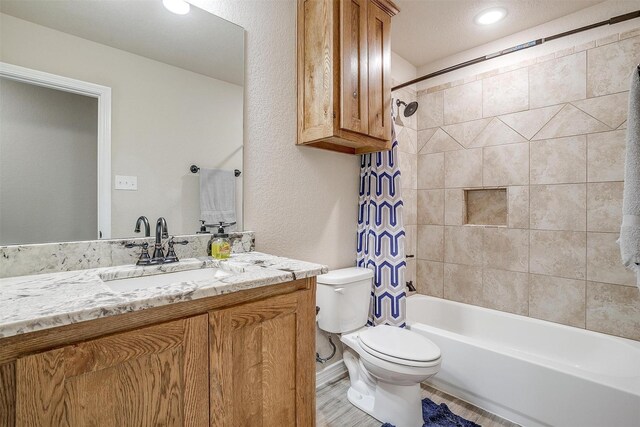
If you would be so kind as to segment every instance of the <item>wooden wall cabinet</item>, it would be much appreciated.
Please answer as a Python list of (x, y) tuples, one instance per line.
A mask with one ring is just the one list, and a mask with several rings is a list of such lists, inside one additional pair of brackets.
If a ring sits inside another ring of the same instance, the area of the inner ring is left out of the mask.
[[(196, 427), (279, 426), (311, 427), (315, 425), (315, 277), (274, 286), (156, 308), (89, 322), (61, 327), (61, 335), (47, 330), (25, 335), (24, 354), (15, 356), (15, 351), (0, 347), (0, 426), (192, 426)], [(105, 320), (111, 322), (110, 327), (129, 323), (129, 330), (82, 341), (84, 337), (94, 334)], [(50, 345), (55, 342), (61, 343), (67, 329), (77, 337), (77, 344)], [(156, 323), (166, 316), (180, 316), (185, 314), (189, 317)], [(131, 324), (155, 322), (154, 325), (131, 329)], [(36, 352), (28, 350), (48, 345), (52, 348)]]
[(391, 149), (391, 87), (390, 64), (391, 58), (390, 31), (391, 17), (398, 13), (398, 9), (390, 0), (298, 0), (297, 38), (298, 100), (298, 145), (304, 145), (352, 154), (358, 154)]

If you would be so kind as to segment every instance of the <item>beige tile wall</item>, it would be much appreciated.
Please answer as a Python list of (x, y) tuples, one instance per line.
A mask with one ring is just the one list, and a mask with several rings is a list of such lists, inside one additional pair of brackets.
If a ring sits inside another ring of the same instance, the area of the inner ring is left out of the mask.
[[(634, 339), (640, 341), (640, 295), (633, 275), (621, 265), (617, 240), (621, 217), (624, 170), (624, 151), (629, 77), (640, 60), (640, 31), (622, 33), (518, 65), (417, 92), (417, 126), (400, 129), (402, 163), (408, 173), (404, 190), (408, 251), (417, 255), (415, 262), (410, 260), (409, 277), (417, 273), (417, 289), (422, 293)], [(506, 227), (465, 225), (464, 189), (507, 187), (508, 221)], [(407, 90), (403, 97), (414, 95)]]
[[(396, 123), (395, 127), (399, 148), (398, 154), (401, 173), (401, 189), (404, 203), (403, 210), (403, 217), (406, 235), (405, 242), (405, 252), (409, 255), (417, 255), (418, 230), (417, 205), (422, 204), (420, 224), (442, 223), (444, 212), (444, 190), (436, 190), (432, 192), (425, 190), (418, 192), (417, 171), (417, 153), (419, 144), (417, 132), (417, 123), (420, 113), (423, 121), (430, 121), (429, 112), (421, 108), (412, 116), (408, 118), (403, 116), (404, 107), (400, 108), (402, 126)], [(407, 103), (418, 100), (416, 91), (408, 87), (393, 92), (393, 106), (396, 113), (395, 100), (399, 99)], [(416, 257), (407, 259), (407, 267), (405, 277), (405, 281), (412, 281), (416, 285)], [(394, 86), (402, 82), (394, 81)], [(442, 117), (442, 107), (439, 111)], [(438, 183), (432, 184), (441, 187)], [(433, 113), (437, 114), (435, 108)]]
[(507, 194), (505, 188), (498, 188), (496, 189), (489, 189), (471, 190), (465, 191), (466, 209), (466, 224), (507, 226), (508, 211)]

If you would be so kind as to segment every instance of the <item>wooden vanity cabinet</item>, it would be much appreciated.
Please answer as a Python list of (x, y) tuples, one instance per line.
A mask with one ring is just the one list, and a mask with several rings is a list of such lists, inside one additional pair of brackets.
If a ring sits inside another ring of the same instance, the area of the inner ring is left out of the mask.
[(397, 7), (389, 0), (298, 0), (298, 144), (354, 154), (386, 150), (391, 147), (391, 87), (390, 64), (391, 57), (390, 36), (391, 17), (398, 13)]
[(15, 366), (16, 378), (16, 426), (154, 426), (158, 425), (177, 426), (204, 426), (208, 424), (208, 354), (207, 315), (188, 318), (35, 354), (18, 359)]
[(249, 426), (315, 426), (315, 380), (305, 373), (315, 371), (315, 337), (314, 333), (315, 311), (315, 298), (312, 292), (305, 291), (209, 313), (210, 331), (210, 350), (211, 400), (210, 413), (211, 425), (216, 427)]
[[(195, 426), (292, 426), (311, 427), (315, 425), (315, 278), (310, 278), (230, 294), (174, 304), (87, 322), (46, 330), (0, 340), (0, 426)], [(68, 338), (69, 334), (77, 338), (72, 345)]]

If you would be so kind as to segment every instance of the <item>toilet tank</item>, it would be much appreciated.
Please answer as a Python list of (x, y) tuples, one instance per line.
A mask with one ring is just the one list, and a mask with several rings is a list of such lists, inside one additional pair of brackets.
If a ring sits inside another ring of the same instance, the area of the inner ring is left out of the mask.
[(317, 305), (320, 309), (318, 316), (318, 324), (321, 330), (333, 333), (343, 333), (355, 330), (366, 325), (368, 318), (372, 286), (373, 271), (365, 268), (351, 267), (353, 268), (338, 269), (317, 277)]

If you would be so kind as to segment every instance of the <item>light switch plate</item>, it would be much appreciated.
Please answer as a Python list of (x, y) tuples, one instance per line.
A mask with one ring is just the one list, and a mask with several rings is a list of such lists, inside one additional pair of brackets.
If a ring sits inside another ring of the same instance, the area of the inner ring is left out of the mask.
[(122, 190), (137, 191), (137, 176), (123, 176), (115, 175), (115, 190)]

